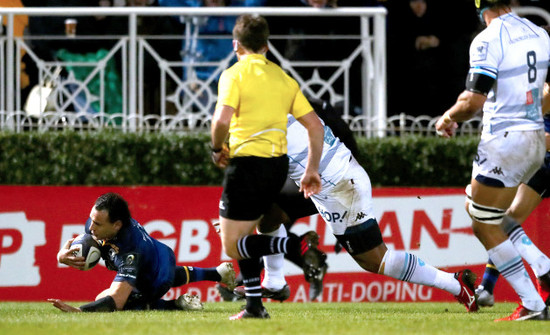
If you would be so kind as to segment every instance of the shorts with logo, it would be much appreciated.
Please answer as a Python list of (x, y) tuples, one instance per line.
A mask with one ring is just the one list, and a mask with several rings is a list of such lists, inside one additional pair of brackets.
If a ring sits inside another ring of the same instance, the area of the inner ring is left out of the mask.
[(338, 240), (347, 251), (353, 255), (367, 251), (379, 245), (382, 241), (381, 233), (373, 212), (372, 195), (372, 190), (370, 180), (367, 173), (354, 158), (352, 158), (347, 172), (345, 176), (333, 186), (324, 188), (321, 193), (313, 196), (312, 199), (317, 208), (319, 213), (327, 223)]
[(223, 184), (223, 190), (219, 206), (219, 213), (222, 217), (234, 220), (254, 220), (258, 219), (270, 209), (285, 182), (288, 171), (288, 158), (286, 154), (278, 157), (268, 158), (251, 156), (241, 157), (235, 157), (231, 159), (229, 165), (226, 169)]
[(527, 183), (540, 167), (543, 162), (545, 150), (544, 129), (539, 130), (527, 131), (505, 131), (494, 134), (483, 134), (481, 138), (476, 156), (473, 163), (472, 176), (480, 183), (488, 186), (501, 187), (513, 187), (517, 186), (521, 183)]

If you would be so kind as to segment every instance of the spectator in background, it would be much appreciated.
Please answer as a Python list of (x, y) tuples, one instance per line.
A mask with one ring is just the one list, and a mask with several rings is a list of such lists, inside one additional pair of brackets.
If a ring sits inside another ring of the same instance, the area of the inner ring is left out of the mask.
[[(429, 0), (410, 0), (398, 7), (391, 7), (388, 31), (388, 68), (392, 68), (388, 81), (397, 84), (399, 81), (399, 86), (407, 89), (397, 89), (389, 90), (388, 95), (396, 94), (400, 96), (400, 100), (389, 98), (391, 114), (427, 115), (434, 116), (438, 115), (440, 108), (441, 84), (439, 80), (442, 66), (441, 29), (435, 12)], [(414, 109), (417, 105), (422, 109)]]
[[(64, 48), (74, 52), (85, 52), (96, 51), (98, 47), (95, 41), (89, 41), (86, 43), (79, 43), (75, 40), (38, 39), (27, 41), (33, 52), (39, 58), (45, 61), (53, 61), (58, 50)], [(65, 35), (65, 20), (70, 16), (30, 16), (26, 33), (27, 36), (61, 36)], [(98, 0), (22, 0), (23, 7), (93, 7), (98, 6)], [(97, 34), (98, 27), (96, 18), (92, 16), (82, 16), (78, 18), (78, 23), (76, 33), (78, 35), (92, 35)], [(38, 84), (38, 70), (35, 63), (26, 55), (23, 60), (25, 63), (31, 86)]]
[[(51, 36), (52, 38), (30, 39), (26, 40), (33, 54), (42, 61), (49, 62), (66, 59), (59, 58), (60, 53), (66, 54), (82, 54), (94, 53), (105, 46), (104, 40), (97, 39), (65, 38), (66, 32), (66, 19), (74, 19), (76, 23), (75, 37), (80, 37), (86, 35), (102, 35), (101, 17), (89, 16), (72, 16), (68, 13), (63, 16), (30, 16), (28, 28), (26, 35), (32, 38), (37, 37)], [(42, 1), (30, 0), (22, 0), (24, 7), (95, 7), (99, 5), (99, 0), (46, 0)], [(96, 112), (84, 92), (80, 91), (76, 97), (71, 97), (73, 104), (65, 110), (73, 110), (91, 112)], [(23, 57), (31, 88), (39, 83), (39, 70), (35, 60), (28, 55)], [(77, 85), (68, 85), (64, 87), (71, 93)], [(69, 74), (65, 71), (60, 76), (65, 77)], [(49, 80), (54, 79), (46, 74), (45, 79)]]
[[(20, 71), (21, 79), (21, 86), (22, 90), (21, 97), (22, 101), (25, 101), (29, 93), (32, 88), (29, 84), (29, 79), (25, 69), (26, 64), (23, 61), (23, 57), (25, 57), (26, 51), (21, 49), (21, 73)], [(24, 32), (28, 25), (28, 15), (18, 15), (14, 17), (14, 35), (19, 37), (23, 36)], [(23, 4), (21, 0), (7, 0), (3, 2), (3, 7), (23, 7)], [(7, 22), (7, 17), (4, 16), (0, 21), (0, 35), (6, 35), (6, 29), (5, 25)]]
[[(162, 103), (166, 103), (167, 111), (168, 114), (175, 114), (175, 109), (174, 105), (159, 100), (161, 96), (160, 71), (157, 62), (149, 52), (144, 52), (144, 92), (143, 90), (144, 113), (158, 113)], [(183, 28), (176, 18), (164, 16), (138, 16), (138, 34), (140, 35), (156, 37), (166, 35), (179, 35), (183, 33)], [(180, 51), (181, 41), (174, 39), (159, 39), (151, 38), (146, 40), (147, 42), (162, 59), (171, 62), (180, 60)], [(159, 7), (158, 0), (111, 0), (113, 7)], [(111, 30), (119, 34), (126, 35), (128, 31), (128, 24), (127, 17), (119, 17), (113, 16), (111, 19), (114, 26)], [(166, 84), (169, 92), (175, 89), (175, 84), (171, 81), (167, 79)], [(180, 69), (173, 69), (177, 72)]]
[[(387, 68), (388, 74), (388, 115), (397, 115), (401, 113), (417, 116), (422, 115), (437, 116), (443, 107), (454, 102), (456, 96), (463, 90), (468, 60), (468, 48), (472, 38), (472, 34), (478, 26), (472, 3), (461, 0), (449, 0), (442, 3), (431, 0), (410, 0), (405, 2), (388, 2), (388, 32), (387, 36), (388, 58)], [(448, 6), (452, 6), (456, 14), (451, 17), (441, 14), (448, 11)], [(442, 78), (442, 69), (446, 70)]]
[[(232, 50), (231, 39), (208, 39), (200, 38), (200, 35), (226, 35), (230, 36), (236, 20), (235, 16), (211, 16), (209, 17), (198, 17), (186, 18), (185, 24), (190, 25), (191, 31), (196, 30), (190, 34), (186, 34), (186, 40), (184, 40), (181, 49), (181, 53), (184, 62), (194, 63), (195, 62), (216, 62), (225, 58), (229, 55), (228, 50)], [(266, 0), (159, 0), (159, 6), (170, 7), (224, 7), (263, 6)], [(184, 69), (184, 80), (195, 79), (202, 81), (207, 81), (212, 74), (217, 68), (210, 66), (208, 67), (197, 67)], [(219, 74), (211, 84), (211, 88), (215, 89), (217, 85)]]

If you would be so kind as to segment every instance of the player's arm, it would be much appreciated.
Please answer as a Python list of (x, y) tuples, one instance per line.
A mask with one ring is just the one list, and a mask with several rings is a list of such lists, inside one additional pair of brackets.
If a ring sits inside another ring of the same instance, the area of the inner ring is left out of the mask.
[(215, 165), (222, 168), (227, 167), (228, 159), (228, 154), (226, 150), (224, 150), (224, 143), (228, 136), (231, 119), (235, 111), (235, 108), (225, 105), (221, 105), (215, 112), (212, 119), (211, 134), (212, 159)]
[(304, 174), (301, 179), (300, 186), (300, 191), (304, 193), (304, 197), (308, 198), (312, 195), (319, 193), (322, 187), (320, 176), (318, 172), (322, 151), (324, 135), (324, 129), (318, 117), (315, 112), (312, 111), (296, 119), (308, 130), (308, 139), (309, 143), (308, 150), (308, 159)]
[(74, 256), (74, 252), (78, 250), (78, 247), (71, 248), (71, 244), (74, 240), (74, 238), (67, 240), (63, 247), (59, 251), (57, 254), (57, 258), (58, 262), (83, 271), (85, 264), (85, 257), (80, 257)]
[[(126, 281), (113, 281), (109, 289), (104, 292), (106, 292), (105, 296), (110, 296), (114, 301), (117, 310), (122, 310), (124, 307), (130, 295), (134, 288), (131, 284)], [(99, 294), (95, 301), (97, 301), (102, 298)]]
[(496, 79), (493, 75), (488, 73), (488, 71), (483, 71), (487, 74), (471, 70), (466, 81), (466, 89), (458, 96), (456, 103), (441, 116), (437, 121), (435, 126), (437, 131), (441, 136), (448, 137), (452, 136), (454, 131), (457, 127), (457, 123), (471, 119), (475, 114), (481, 111), (487, 98), (487, 95), (492, 87)]
[(129, 296), (134, 288), (127, 282), (122, 281), (120, 282), (113, 282), (109, 289), (105, 290), (98, 295), (95, 301), (78, 307), (75, 307), (68, 304), (59, 299), (48, 299), (48, 301), (52, 303), (53, 306), (64, 312), (112, 312), (118, 310), (122, 310), (127, 301)]

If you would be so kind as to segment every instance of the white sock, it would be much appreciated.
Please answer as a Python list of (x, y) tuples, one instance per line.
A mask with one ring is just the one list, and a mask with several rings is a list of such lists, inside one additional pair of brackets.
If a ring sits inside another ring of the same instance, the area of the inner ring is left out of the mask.
[(523, 264), (521, 257), (511, 241), (508, 239), (492, 249), (488, 250), (489, 257), (502, 275), (503, 275), (519, 296), (522, 301), (523, 306), (529, 310), (540, 311), (545, 308), (545, 304), (535, 288)]
[(521, 256), (531, 267), (536, 276), (539, 277), (549, 272), (550, 270), (550, 260), (545, 254), (541, 252), (535, 244), (533, 244), (522, 228), (519, 226), (509, 233), (509, 239), (513, 242), (514, 246)]
[[(286, 285), (286, 281), (284, 275), (284, 254), (280, 253), (281, 254), (276, 254), (267, 256), (263, 256), (264, 268), (265, 268), (264, 277), (262, 284), (263, 287), (272, 290), (280, 290)], [(280, 237), (287, 237), (287, 232), (285, 227), (281, 224), (278, 229), (270, 233), (264, 234), (266, 235)]]
[(458, 295), (461, 289), (460, 284), (454, 277), (454, 274), (448, 273), (437, 269), (421, 260), (416, 256), (402, 251), (388, 250), (384, 256), (380, 268), (383, 272), (383, 274), (393, 278), (408, 282), (439, 288), (444, 290), (454, 295)]

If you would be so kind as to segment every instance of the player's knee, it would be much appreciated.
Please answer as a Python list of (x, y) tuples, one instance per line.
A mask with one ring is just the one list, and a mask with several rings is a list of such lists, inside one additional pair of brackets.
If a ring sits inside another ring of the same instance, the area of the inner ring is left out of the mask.
[(479, 222), (485, 224), (496, 225), (500, 225), (502, 222), (506, 212), (506, 209), (501, 209), (483, 205), (478, 204), (471, 200), (468, 206), (468, 212), (471, 217), (474, 221)]
[(503, 231), (508, 235), (517, 227), (520, 226), (520, 223), (508, 215), (504, 217), (504, 218), (501, 225)]
[(465, 208), (468, 213), (469, 213), (469, 207), (472, 202), (471, 189), (471, 184), (468, 184), (465, 189), (466, 196), (465, 197)]
[(242, 258), (236, 246), (236, 245), (231, 247), (229, 246), (223, 246), (223, 249), (226, 255), (232, 259), (237, 260), (241, 260)]

